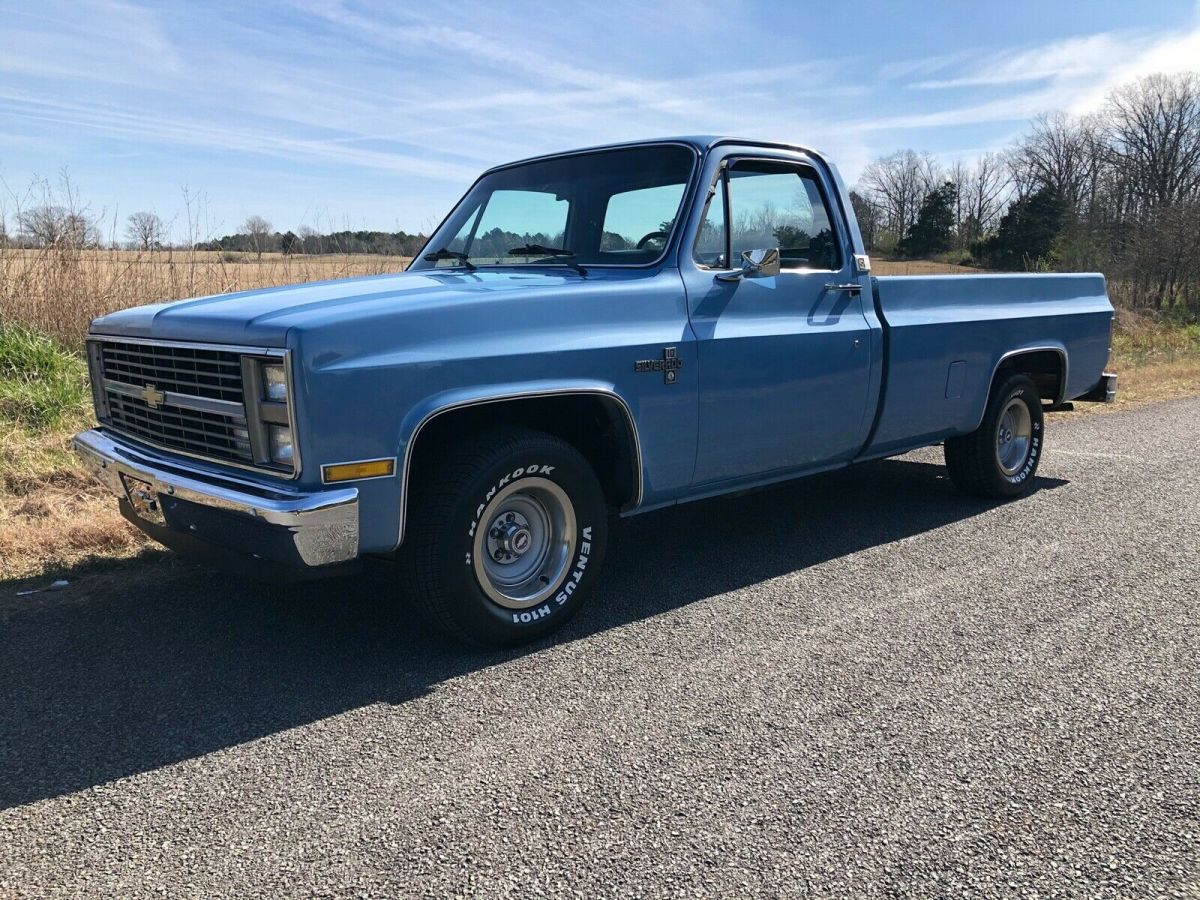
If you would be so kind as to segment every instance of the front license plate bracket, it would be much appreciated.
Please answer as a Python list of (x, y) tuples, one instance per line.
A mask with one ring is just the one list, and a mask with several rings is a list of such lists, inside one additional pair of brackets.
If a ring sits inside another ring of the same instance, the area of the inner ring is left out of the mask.
[(159, 499), (151, 484), (122, 473), (121, 479), (128, 500), (135, 513), (141, 518), (153, 523), (161, 525), (165, 524), (165, 519)]

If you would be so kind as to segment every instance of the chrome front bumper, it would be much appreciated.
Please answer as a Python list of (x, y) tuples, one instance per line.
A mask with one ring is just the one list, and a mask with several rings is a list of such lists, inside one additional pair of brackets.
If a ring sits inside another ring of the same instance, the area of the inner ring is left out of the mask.
[(171, 547), (173, 535), (232, 554), (301, 568), (327, 566), (352, 561), (358, 557), (358, 490), (352, 487), (305, 493), (269, 489), (244, 480), (189, 472), (177, 464), (101, 430), (88, 430), (74, 437), (73, 447), (92, 474), (121, 500), (128, 518), (153, 537)]

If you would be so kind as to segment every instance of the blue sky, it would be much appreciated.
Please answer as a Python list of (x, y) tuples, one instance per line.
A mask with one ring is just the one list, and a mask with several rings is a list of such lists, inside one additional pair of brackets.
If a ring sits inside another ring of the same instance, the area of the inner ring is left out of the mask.
[(647, 0), (579, 3), (402, 3), (361, 0), (207, 3), (0, 0), (0, 202), (9, 214), (35, 175), (55, 179), (64, 167), (94, 213), (118, 221), (137, 209), (153, 209), (184, 233), (186, 188), (205, 235), (232, 232), (250, 213), (266, 216), (277, 227), (425, 229), (436, 223), (480, 170), (496, 163), (557, 149), (670, 134), (723, 133), (797, 141), (833, 154), (851, 182), (871, 157), (909, 146), (951, 160), (1002, 147), (1042, 110), (1094, 110), (1109, 87), (1142, 74), (1200, 68), (1200, 7), (1195, 0), (1056, 2), (829, 3)]

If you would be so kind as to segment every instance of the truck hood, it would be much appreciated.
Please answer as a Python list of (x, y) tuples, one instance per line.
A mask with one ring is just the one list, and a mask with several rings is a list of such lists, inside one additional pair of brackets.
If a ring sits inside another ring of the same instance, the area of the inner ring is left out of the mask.
[(524, 293), (557, 288), (581, 281), (576, 273), (510, 269), (497, 271), (405, 273), (285, 286), (135, 307), (97, 318), (92, 325), (92, 333), (131, 337), (265, 347), (284, 347), (291, 329), (317, 327), (326, 322), (344, 323), (355, 318), (375, 318), (386, 312), (402, 313), (406, 309), (429, 310), (461, 304), (465, 300), (485, 301), (491, 295), (514, 292)]

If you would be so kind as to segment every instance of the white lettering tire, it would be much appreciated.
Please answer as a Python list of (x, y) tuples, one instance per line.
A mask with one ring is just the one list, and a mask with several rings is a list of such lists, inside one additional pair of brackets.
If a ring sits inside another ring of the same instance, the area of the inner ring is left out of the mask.
[(1044, 425), (1042, 405), (1036, 384), (1026, 375), (1014, 374), (997, 384), (989, 399), (981, 425), (977, 430), (964, 436), (947, 439), (944, 444), (944, 455), (950, 477), (959, 489), (974, 496), (1002, 499), (1014, 498), (1030, 492), (1044, 448)]
[(469, 644), (504, 646), (531, 641), (561, 627), (578, 611), (597, 579), (607, 539), (608, 509), (598, 480), (584, 457), (570, 444), (550, 434), (522, 428), (502, 428), (470, 436), (469, 444), (447, 455), (425, 484), (414, 485), (409, 511), (409, 537), (405, 542), (413, 572), (417, 607), (432, 627)]

